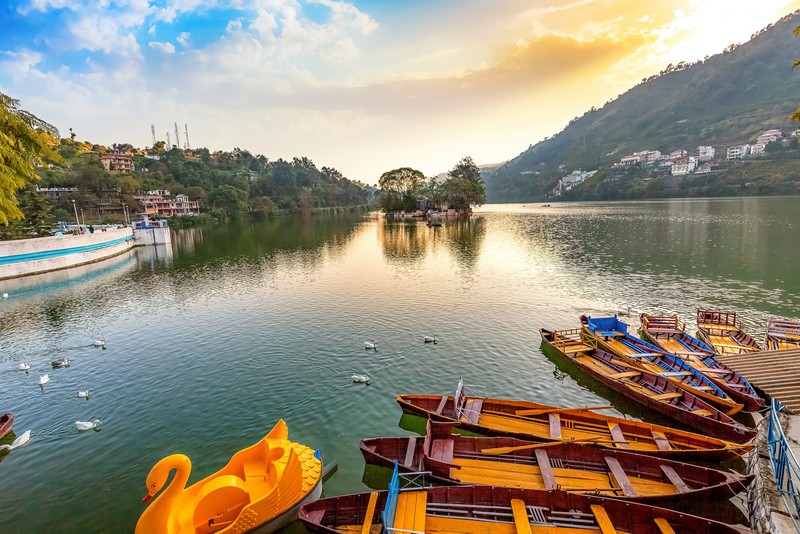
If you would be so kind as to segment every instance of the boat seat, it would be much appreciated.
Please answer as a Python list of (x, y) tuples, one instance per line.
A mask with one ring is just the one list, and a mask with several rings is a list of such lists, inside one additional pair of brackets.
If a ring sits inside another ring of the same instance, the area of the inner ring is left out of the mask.
[(651, 433), (656, 444), (660, 450), (669, 450), (672, 448), (669, 441), (666, 437), (664, 433), (656, 430), (651, 430)]
[(692, 490), (680, 477), (671, 466), (664, 465), (660, 465), (660, 468), (674, 486), (679, 493), (684, 493)]
[(376, 507), (378, 495), (378, 492), (374, 491), (370, 493), (368, 505), (365, 516), (361, 531), (361, 534), (369, 534), (370, 532)]
[(658, 394), (651, 397), (651, 399), (656, 400), (669, 400), (683, 396), (683, 392), (668, 392), (666, 393)]
[(640, 375), (643, 373), (640, 371), (631, 370), (633, 371), (625, 371), (616, 373), (609, 375), (609, 378), (616, 379), (628, 378)]
[(549, 459), (547, 452), (543, 449), (535, 449), (535, 454), (544, 485), (547, 490), (553, 490), (558, 488)]
[(434, 412), (435, 414), (440, 415), (441, 415), (444, 408), (448, 400), (448, 396), (443, 396), (438, 406)]
[(427, 492), (424, 490), (416, 491), (401, 491), (398, 496), (396, 511), (394, 521), (392, 528), (396, 530), (420, 532), (425, 532), (425, 522), (427, 502)]
[(406, 455), (403, 464), (404, 466), (413, 468), (412, 464), (415, 452), (416, 446), (417, 436), (411, 436), (408, 441)]
[(477, 424), (479, 419), (483, 403), (483, 399), (478, 398), (476, 399), (469, 399), (465, 404), (464, 409), (462, 413), (462, 419), (466, 419), (469, 423), (473, 424)]
[(674, 530), (666, 519), (659, 517), (654, 519), (654, 522), (661, 534), (676, 534)]
[(592, 504), (590, 507), (596, 521), (600, 530), (601, 534), (616, 534), (617, 532), (606, 511), (602, 505)]
[(434, 460), (449, 464), (453, 464), (454, 448), (454, 444), (453, 439), (436, 439), (432, 441), (430, 458)]
[(525, 504), (521, 499), (511, 499), (511, 507), (516, 530), (516, 534), (532, 534), (530, 522)]
[(604, 459), (612, 475), (618, 486), (622, 489), (623, 493), (626, 497), (635, 497), (637, 494), (630, 480), (624, 471), (616, 458), (606, 456)]
[(577, 344), (565, 346), (566, 347), (561, 348), (561, 351), (566, 354), (576, 353), (583, 352), (590, 352), (594, 348), (587, 345), (580, 343), (582, 344)]
[(712, 415), (712, 412), (708, 410), (704, 409), (700, 408), (702, 409), (693, 410), (691, 413), (702, 416), (707, 416), (705, 417)]
[(607, 424), (612, 438), (614, 442), (614, 446), (620, 448), (627, 449), (628, 445), (624, 436), (620, 428), (619, 427), (618, 423), (612, 421), (608, 421)]
[(211, 480), (200, 489), (194, 500), (193, 523), (200, 532), (212, 532), (211, 527), (216, 526), (215, 530), (228, 525), (236, 519), (242, 509), (251, 502), (247, 485), (244, 480), (234, 475), (221, 475)]
[(555, 413), (549, 413), (548, 416), (549, 421), (550, 437), (553, 439), (561, 439), (561, 423), (559, 414)]

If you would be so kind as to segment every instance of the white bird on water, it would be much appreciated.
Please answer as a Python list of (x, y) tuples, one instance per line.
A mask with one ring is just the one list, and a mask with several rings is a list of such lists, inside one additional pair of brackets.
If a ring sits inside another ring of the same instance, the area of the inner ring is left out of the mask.
[(38, 377), (38, 383), (40, 386), (45, 384), (49, 382), (50, 379), (49, 378), (48, 374), (45, 374)]
[(6, 292), (5, 291), (2, 295), (3, 298), (6, 299), (9, 297), (8, 293)]
[(29, 363), (25, 362), (23, 362), (19, 364), (19, 369), (24, 371), (28, 371), (30, 368), (30, 367)]
[(77, 397), (81, 398), (85, 398), (88, 399), (90, 395), (88, 390), (81, 390), (77, 391)]
[(437, 344), (437, 341), (435, 333), (433, 336), (424, 336), (423, 341), (424, 339), (424, 343), (430, 343)]
[(98, 419), (94, 419), (91, 421), (76, 421), (75, 426), (78, 431), (84, 431), (94, 429), (98, 427), (102, 422)]
[(367, 383), (371, 380), (371, 376), (369, 372), (367, 372), (362, 374), (356, 373), (351, 375), (351, 377), (354, 383)]
[(105, 348), (106, 346), (106, 341), (104, 337), (102, 337), (102, 338), (94, 340), (94, 346), (97, 347), (101, 347)]
[(0, 445), (0, 450), (7, 450), (9, 451), (22, 446), (29, 442), (31, 438), (31, 430), (27, 430), (19, 436), (10, 444)]
[(377, 351), (377, 342), (374, 340), (365, 340), (364, 342), (364, 346), (366, 350), (373, 350)]

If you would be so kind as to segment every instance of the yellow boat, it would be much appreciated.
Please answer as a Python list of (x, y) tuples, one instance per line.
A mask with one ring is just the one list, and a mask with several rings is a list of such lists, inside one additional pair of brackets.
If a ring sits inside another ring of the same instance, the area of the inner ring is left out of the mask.
[[(174, 454), (162, 459), (152, 468), (146, 480), (148, 494), (142, 502), (146, 502), (161, 492), (142, 514), (136, 526), (136, 534), (151, 533), (155, 534), (245, 532), (258, 528), (260, 532), (274, 532), (294, 521), (301, 505), (318, 499), (321, 495), (322, 463), (318, 453), (306, 446), (288, 440), (288, 427), (281, 419), (266, 436), (255, 444), (236, 453), (224, 468), (186, 488), (192, 464), (186, 455)], [(173, 469), (177, 472), (169, 485), (166, 481)]]

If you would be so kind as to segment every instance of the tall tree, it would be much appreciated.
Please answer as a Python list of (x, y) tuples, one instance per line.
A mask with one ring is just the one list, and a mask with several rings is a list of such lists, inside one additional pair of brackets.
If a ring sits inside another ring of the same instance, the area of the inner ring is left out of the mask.
[(61, 159), (52, 149), (53, 138), (60, 136), (56, 128), (32, 114), (19, 108), (19, 101), (0, 92), (0, 223), (7, 225), (9, 221), (24, 218), (18, 206), (17, 191), (38, 179), (35, 170), (35, 164), (45, 158), (55, 161)]
[(415, 207), (416, 197), (420, 187), (425, 183), (425, 178), (422, 172), (408, 167), (404, 167), (385, 172), (381, 176), (379, 180), (379, 186), (381, 190), (381, 201), (382, 207), (385, 211), (406, 210), (411, 210)]
[(441, 187), (442, 196), (450, 206), (458, 210), (465, 211), (472, 206), (481, 206), (486, 199), (484, 183), (477, 166), (470, 156), (462, 158), (448, 174), (449, 178)]

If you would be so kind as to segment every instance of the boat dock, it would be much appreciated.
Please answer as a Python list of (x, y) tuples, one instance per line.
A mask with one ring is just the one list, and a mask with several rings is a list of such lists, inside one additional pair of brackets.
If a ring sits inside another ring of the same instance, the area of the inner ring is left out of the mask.
[(778, 351), (765, 351), (753, 353), (721, 355), (717, 359), (746, 378), (754, 387), (760, 390), (771, 398), (779, 401), (787, 409), (796, 414), (800, 414), (800, 349), (791, 349)]

